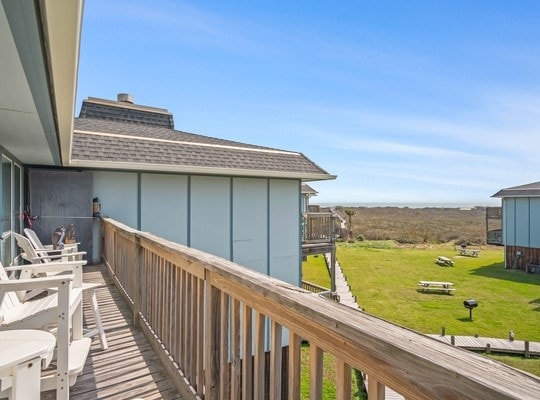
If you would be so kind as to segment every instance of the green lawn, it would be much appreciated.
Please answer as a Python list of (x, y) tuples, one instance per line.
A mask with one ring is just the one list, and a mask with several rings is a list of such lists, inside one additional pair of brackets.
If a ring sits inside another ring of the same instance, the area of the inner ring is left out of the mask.
[[(444, 325), (447, 335), (475, 335), (504, 338), (508, 336), (508, 331), (513, 331), (517, 340), (540, 341), (540, 276), (504, 270), (502, 247), (482, 249), (478, 258), (458, 256), (453, 246), (447, 245), (427, 246), (423, 248), (400, 248), (388, 242), (374, 242), (342, 243), (338, 245), (337, 258), (361, 307), (367, 312), (397, 324), (425, 333), (439, 333)], [(310, 257), (303, 267), (304, 279), (325, 286), (329, 280), (322, 257)], [(456, 290), (453, 295), (433, 293), (424, 293), (417, 291), (418, 280), (449, 281), (454, 283)], [(502, 357), (502, 361), (540, 376), (540, 359), (525, 360), (521, 357)], [(473, 312), (473, 321), (469, 320), (469, 311), (462, 306), (465, 299), (476, 299), (480, 305)], [(440, 267), (433, 260), (440, 255), (452, 258), (455, 267)]]

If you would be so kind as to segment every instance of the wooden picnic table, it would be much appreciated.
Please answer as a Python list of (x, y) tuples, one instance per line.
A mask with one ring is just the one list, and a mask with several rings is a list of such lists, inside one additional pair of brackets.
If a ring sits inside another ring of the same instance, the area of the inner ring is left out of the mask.
[(420, 290), (423, 291), (441, 291), (450, 294), (450, 292), (455, 291), (454, 284), (451, 282), (447, 282), (427, 281), (419, 281), (418, 285), (420, 286)]
[(435, 259), (435, 263), (442, 266), (453, 266), (454, 264), (454, 262), (449, 258), (444, 256), (440, 256)]
[(464, 248), (459, 248), (459, 254), (463, 256), (465, 256), (478, 257), (481, 250)]

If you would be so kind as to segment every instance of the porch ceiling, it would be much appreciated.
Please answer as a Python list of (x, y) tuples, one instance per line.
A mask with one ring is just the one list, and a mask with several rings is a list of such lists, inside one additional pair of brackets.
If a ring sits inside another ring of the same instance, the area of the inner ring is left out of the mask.
[(24, 163), (28, 164), (59, 165), (68, 163), (72, 134), (80, 33), (82, 14), (82, 1), (60, 0), (44, 0), (40, 1), (24, 0), (17, 1), (0, 0), (0, 52), (2, 59), (0, 68), (0, 145)]

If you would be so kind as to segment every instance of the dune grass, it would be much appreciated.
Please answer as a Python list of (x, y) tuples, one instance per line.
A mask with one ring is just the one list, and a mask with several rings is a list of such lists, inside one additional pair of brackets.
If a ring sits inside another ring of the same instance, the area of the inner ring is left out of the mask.
[[(447, 335), (474, 335), (505, 338), (511, 330), (519, 340), (540, 341), (540, 276), (504, 270), (503, 249), (494, 247), (482, 248), (478, 258), (459, 256), (453, 245), (436, 245), (419, 248), (405, 248), (386, 242), (374, 242), (342, 243), (338, 245), (337, 258), (360, 305), (365, 311), (399, 325), (425, 333), (439, 333), (444, 325)], [(456, 290), (453, 295), (434, 293), (423, 293), (417, 290), (419, 280), (448, 281), (454, 283)], [(510, 365), (540, 376), (540, 359), (504, 356), (497, 359)], [(319, 282), (329, 279), (326, 269), (322, 268), (318, 259), (310, 257), (304, 265), (304, 276), (314, 283), (317, 275), (322, 275)], [(465, 299), (476, 299), (479, 305), (473, 312), (473, 320), (469, 320), (469, 311), (462, 306)], [(433, 260), (440, 255), (452, 258), (455, 267), (440, 267)]]

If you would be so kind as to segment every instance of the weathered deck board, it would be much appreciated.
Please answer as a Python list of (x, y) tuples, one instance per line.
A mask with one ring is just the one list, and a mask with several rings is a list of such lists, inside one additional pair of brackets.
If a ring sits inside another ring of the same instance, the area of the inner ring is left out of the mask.
[[(489, 343), (492, 352), (512, 353), (523, 354), (525, 350), (525, 342), (521, 340), (515, 340), (511, 341), (507, 339), (492, 338), (465, 336), (455, 336), (454, 338), (456, 346), (475, 351), (484, 351)], [(529, 342), (529, 354), (536, 356), (540, 355), (540, 342)], [(429, 335), (428, 336), (449, 344), (451, 343), (451, 336)]]
[[(156, 399), (174, 400), (181, 398), (173, 384), (164, 371), (158, 359), (141, 331), (134, 328), (132, 324), (132, 317), (122, 298), (108, 276), (104, 266), (85, 266), (84, 275), (85, 281), (94, 282), (102, 282), (104, 286), (97, 289), (97, 296), (101, 314), (109, 345), (109, 350), (102, 351), (98, 337), (93, 338), (91, 350), (82, 374), (70, 391), (70, 399), (78, 400), (101, 399), (127, 399), (140, 398), (145, 400)], [(93, 326), (93, 319), (89, 305), (85, 301), (84, 309), (85, 325)], [(50, 391), (42, 394), (41, 398), (47, 400), (55, 398), (55, 391)]]

